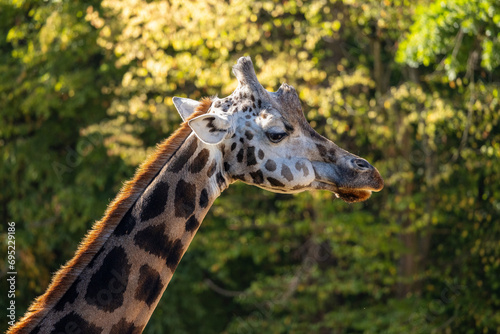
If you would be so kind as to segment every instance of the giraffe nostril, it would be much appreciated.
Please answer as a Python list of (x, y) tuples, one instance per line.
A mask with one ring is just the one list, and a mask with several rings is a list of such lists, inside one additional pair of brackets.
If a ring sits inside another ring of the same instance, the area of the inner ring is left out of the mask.
[(373, 169), (373, 166), (366, 161), (366, 160), (358, 158), (356, 158), (351, 161), (354, 167), (355, 168), (359, 170), (369, 170)]

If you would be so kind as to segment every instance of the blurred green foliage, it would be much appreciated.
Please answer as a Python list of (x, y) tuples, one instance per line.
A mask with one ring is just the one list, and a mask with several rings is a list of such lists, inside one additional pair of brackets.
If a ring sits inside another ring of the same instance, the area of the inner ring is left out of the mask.
[[(34, 297), (44, 292), (53, 272), (72, 256), (81, 237), (102, 214), (120, 186), (161, 139), (169, 135), (181, 123), (170, 98), (175, 95), (197, 99), (209, 95), (228, 96), (237, 85), (230, 68), (241, 55), (251, 55), (262, 85), (273, 91), (284, 81), (298, 88), (306, 116), (315, 128), (344, 148), (371, 161), (385, 178), (386, 188), (364, 203), (349, 205), (334, 199), (333, 194), (318, 192), (290, 196), (275, 194), (240, 184), (233, 185), (218, 199), (197, 235), (147, 327), (146, 333), (500, 333), (500, 122), (500, 4), (495, 0), (408, 1), (404, 0), (240, 1), (148, 1), (144, 0), (62, 1), (2, 0), (0, 4), (0, 160), (0, 210), (2, 236), (9, 220), (17, 222), (17, 309), (20, 316)], [(0, 238), (1, 248), (6, 250), (5, 237)], [(7, 299), (1, 299), (0, 308), (5, 309)], [(5, 278), (6, 266), (0, 272)]]

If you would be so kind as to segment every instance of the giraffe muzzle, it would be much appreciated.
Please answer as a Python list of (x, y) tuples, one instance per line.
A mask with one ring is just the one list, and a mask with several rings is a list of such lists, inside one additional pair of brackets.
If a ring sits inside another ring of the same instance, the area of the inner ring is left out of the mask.
[(369, 198), (372, 192), (378, 192), (384, 188), (384, 182), (378, 170), (364, 159), (358, 157), (346, 156), (339, 159), (336, 163), (320, 162), (313, 162), (313, 166), (315, 173), (315, 186), (318, 188), (328, 190), (335, 193), (338, 198), (350, 203), (363, 201)]

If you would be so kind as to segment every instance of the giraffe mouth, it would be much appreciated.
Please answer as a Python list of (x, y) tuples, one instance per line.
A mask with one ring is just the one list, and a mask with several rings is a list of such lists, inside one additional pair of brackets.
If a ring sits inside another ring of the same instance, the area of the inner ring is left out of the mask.
[(335, 194), (337, 198), (339, 198), (348, 203), (362, 202), (368, 199), (371, 195), (373, 191), (378, 191), (381, 189), (365, 188), (358, 188), (340, 187), (333, 183), (327, 181), (321, 180), (323, 181), (315, 181), (313, 184), (313, 188), (327, 190)]
[(335, 192), (334, 192), (337, 197), (343, 200), (348, 203), (352, 203), (364, 201), (371, 197), (371, 193), (372, 195), (372, 190), (360, 189), (342, 189)]
[(371, 166), (362, 170), (357, 170), (338, 164), (334, 165), (322, 162), (313, 163), (316, 178), (312, 185), (318, 189), (323, 189), (335, 193), (337, 197), (349, 203), (365, 201), (370, 197), (372, 192), (376, 192), (383, 189), (384, 183), (382, 178), (377, 170)]

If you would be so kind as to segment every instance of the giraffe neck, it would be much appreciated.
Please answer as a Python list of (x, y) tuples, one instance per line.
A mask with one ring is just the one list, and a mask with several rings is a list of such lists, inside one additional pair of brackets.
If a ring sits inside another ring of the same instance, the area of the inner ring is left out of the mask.
[(206, 214), (214, 201), (229, 184), (222, 172), (222, 153), (219, 148), (203, 144), (192, 133), (162, 168), (123, 216), (115, 228), (104, 236), (105, 240), (99, 240), (100, 246), (69, 287), (37, 323), (32, 324), (31, 328), (40, 332), (123, 333), (140, 333), (148, 321), (171, 278), (178, 264), (193, 238)]

